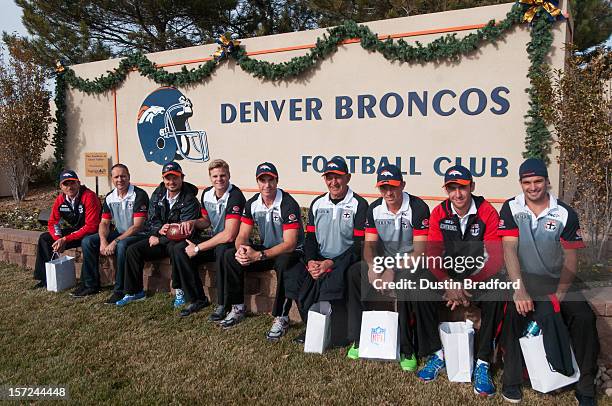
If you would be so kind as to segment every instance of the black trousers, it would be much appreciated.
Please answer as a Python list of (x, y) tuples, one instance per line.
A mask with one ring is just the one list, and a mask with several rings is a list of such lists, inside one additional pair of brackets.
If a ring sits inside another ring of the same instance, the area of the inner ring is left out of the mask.
[[(594, 383), (597, 370), (597, 360), (599, 352), (599, 343), (596, 325), (596, 317), (593, 311), (580, 292), (569, 292), (566, 297), (560, 304), (561, 314), (570, 334), (571, 343), (580, 372), (580, 377), (575, 387), (577, 392), (586, 396), (595, 396), (596, 392)], [(532, 319), (530, 314), (524, 317), (518, 314), (514, 302), (508, 302), (502, 335), (502, 341), (504, 368), (502, 381), (504, 386), (519, 385), (523, 383), (523, 359), (519, 341), (527, 325)], [(538, 305), (538, 301), (534, 301), (534, 307)]]
[[(37, 247), (37, 253), (33, 276), (37, 280), (42, 281), (46, 283), (46, 270), (45, 263), (51, 260), (53, 253), (52, 245), (54, 241), (49, 232), (44, 232), (39, 237)], [(69, 249), (76, 248), (81, 246), (81, 240), (75, 240), (66, 242), (65, 249)]]
[(224, 284), (219, 276), (221, 272), (223, 258), (226, 250), (231, 249), (234, 245), (233, 243), (219, 244), (215, 248), (208, 250), (199, 252), (195, 257), (191, 258), (186, 254), (185, 249), (188, 245), (187, 242), (180, 242), (173, 245), (173, 285), (176, 280), (176, 285), (183, 290), (187, 300), (192, 303), (206, 298), (202, 282), (198, 268), (200, 264), (207, 262), (215, 262), (217, 275), (217, 288), (219, 291), (219, 284)]
[[(223, 269), (224, 275), (222, 288), (223, 292), (223, 304), (227, 306), (244, 303), (244, 273), (270, 270), (274, 268), (277, 278), (276, 294), (272, 312), (272, 316), (288, 316), (293, 300), (297, 300), (300, 287), (306, 275), (306, 269), (303, 263), (303, 255), (301, 251), (296, 251), (286, 254), (282, 254), (275, 258), (256, 262), (244, 267), (235, 260), (236, 248), (226, 250), (224, 256), (224, 265)], [(263, 246), (254, 246), (254, 250), (263, 250)]]
[[(482, 300), (470, 302), (481, 310), (481, 323), (476, 335), (478, 346), (476, 358), (491, 363), (494, 348), (497, 342), (495, 338), (500, 336), (502, 325), (504, 318), (505, 302)], [(425, 357), (441, 349), (442, 349), (439, 332), (439, 310), (447, 302), (443, 301), (426, 301), (414, 300), (416, 322), (417, 340), (419, 344), (419, 356)]]
[[(170, 257), (172, 265), (174, 262), (174, 248), (176, 242), (164, 239), (165, 241), (153, 247), (149, 247), (149, 239), (146, 238), (129, 246), (127, 253), (124, 285), (125, 293), (131, 295), (143, 291), (143, 270), (145, 262)], [(175, 287), (175, 281), (171, 284)]]
[[(369, 283), (368, 276), (368, 265), (362, 261), (351, 266), (347, 272), (347, 296), (348, 318), (348, 339), (354, 343), (355, 347), (359, 347), (360, 341), (362, 314), (365, 311), (373, 310), (377, 303), (393, 301), (393, 298), (384, 295), (378, 291)], [(413, 304), (409, 298), (407, 292), (396, 291), (397, 299), (398, 325), (400, 341), (400, 352), (405, 355), (409, 356), (416, 353), (414, 331)], [(396, 280), (407, 276), (398, 271), (396, 274)]]

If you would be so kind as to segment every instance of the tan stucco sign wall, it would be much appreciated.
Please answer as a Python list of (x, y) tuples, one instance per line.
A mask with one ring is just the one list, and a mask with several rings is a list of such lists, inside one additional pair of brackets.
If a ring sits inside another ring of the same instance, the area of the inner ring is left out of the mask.
[[(337, 155), (345, 157), (353, 173), (352, 188), (362, 194), (375, 194), (375, 172), (379, 165), (388, 162), (400, 164), (406, 175), (408, 192), (431, 198), (430, 205), (443, 196), (441, 174), (456, 161), (472, 168), (477, 178), (477, 192), (493, 200), (501, 200), (518, 193), (517, 170), (522, 160), (525, 132), (524, 118), (528, 105), (526, 74), (529, 66), (526, 45), (530, 40), (528, 26), (520, 26), (511, 31), (504, 40), (495, 45), (487, 45), (456, 63), (414, 65), (391, 63), (378, 54), (367, 52), (357, 43), (340, 46), (339, 51), (310, 73), (296, 80), (273, 82), (257, 79), (244, 72), (232, 62), (225, 62), (205, 83), (178, 89), (192, 103), (193, 115), (187, 120), (191, 131), (205, 132), (209, 159), (222, 158), (229, 162), (234, 183), (249, 191), (255, 190), (254, 169), (259, 162), (271, 161), (279, 168), (281, 187), (294, 191), (300, 203), (307, 206), (315, 192), (323, 192), (325, 188), (319, 174), (325, 159)], [(71, 89), (68, 99), (68, 164), (84, 174), (83, 152), (108, 151), (113, 161), (129, 165), (134, 183), (156, 184), (160, 181), (161, 163), (175, 154), (142, 149), (137, 122), (149, 126), (148, 142), (154, 144), (163, 125), (164, 107), (142, 102), (160, 86), (134, 72), (116, 92), (90, 96)], [(491, 19), (502, 20), (510, 8), (510, 4), (367, 23), (378, 34), (406, 34), (404, 41), (427, 43), (450, 28), (462, 36), (470, 32), (469, 26), (484, 24)], [(248, 52), (264, 51), (255, 57), (262, 60), (281, 62), (306, 53), (308, 49), (286, 50), (291, 47), (313, 44), (326, 30), (315, 30), (243, 40), (241, 44)], [(217, 49), (213, 44), (148, 55), (151, 59), (173, 72), (187, 62), (208, 57)], [(558, 69), (563, 66), (567, 24), (559, 22), (554, 30), (554, 41), (549, 62)], [(208, 185), (207, 162), (181, 160), (188, 180), (200, 186)], [(94, 78), (117, 66), (117, 59), (74, 66), (77, 75)], [(555, 162), (550, 169), (552, 185), (557, 188), (559, 167)], [(110, 187), (101, 181), (101, 193)], [(198, 63), (187, 63), (188, 68), (196, 67)], [(159, 163), (147, 159), (156, 156)]]

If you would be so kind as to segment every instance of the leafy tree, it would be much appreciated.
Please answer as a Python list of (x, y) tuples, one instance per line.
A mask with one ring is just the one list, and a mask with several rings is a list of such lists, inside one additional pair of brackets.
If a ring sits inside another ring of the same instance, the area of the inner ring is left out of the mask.
[[(226, 31), (234, 32), (243, 38), (338, 25), (345, 19), (361, 22), (503, 3), (509, 0), (213, 0), (14, 0), (23, 10), (23, 21), (32, 39), (21, 43), (32, 50), (42, 64), (51, 68), (57, 59), (64, 59), (69, 65), (121, 56), (132, 51), (154, 52), (209, 43)], [(606, 40), (612, 31), (612, 7), (609, 0), (570, 0), (575, 20), (575, 41), (580, 51)]]
[(574, 20), (574, 36), (573, 41), (578, 51), (582, 51), (602, 43), (608, 39), (612, 32), (612, 6), (610, 0), (570, 0), (570, 8), (572, 12)]
[(227, 29), (238, 34), (241, 38), (274, 34), (317, 28), (318, 26), (319, 13), (311, 9), (310, 4), (308, 0), (240, 0), (235, 11), (231, 17)]
[(563, 171), (565, 199), (572, 202), (580, 214), (584, 239), (589, 241), (590, 261), (597, 262), (604, 258), (606, 243), (612, 231), (612, 67), (612, 51), (599, 49), (596, 55), (590, 55), (589, 61), (585, 62), (582, 56), (575, 54), (569, 58), (564, 71), (546, 72), (540, 76), (536, 84), (543, 108), (543, 118), (553, 126), (557, 136), (561, 167)]
[[(8, 56), (6, 60), (0, 55), (0, 127), (6, 136), (0, 146), (0, 161), (6, 173), (15, 201), (22, 201), (27, 192), (30, 175), (40, 160), (41, 155), (47, 143), (49, 127), (51, 120), (49, 102), (50, 94), (45, 88), (46, 75), (45, 70), (36, 64), (34, 55), (19, 42), (18, 38), (13, 38), (12, 43), (8, 45)], [(0, 47), (0, 54), (4, 51), (4, 47)]]
[(381, 1), (371, 0), (311, 0), (312, 7), (323, 15), (320, 21), (321, 26), (337, 25), (343, 20), (347, 19), (362, 22), (430, 13), (473, 7), (504, 3), (508, 0), (385, 0)]
[(237, 0), (14, 0), (23, 10), (23, 23), (33, 39), (23, 44), (35, 52), (46, 66), (53, 66), (56, 59), (64, 59), (71, 64), (103, 59), (113, 56), (121, 55), (134, 50), (153, 52), (185, 47), (210, 42), (225, 28), (232, 12), (237, 4)]

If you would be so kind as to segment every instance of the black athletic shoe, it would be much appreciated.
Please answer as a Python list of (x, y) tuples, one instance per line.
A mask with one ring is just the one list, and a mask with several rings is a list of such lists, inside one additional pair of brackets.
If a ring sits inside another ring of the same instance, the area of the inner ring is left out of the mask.
[(593, 397), (582, 395), (577, 392), (575, 394), (579, 406), (596, 406), (597, 404), (596, 399)]
[(73, 292), (71, 295), (75, 298), (81, 298), (97, 294), (101, 291), (97, 288), (93, 288), (85, 287), (85, 288), (77, 292)]
[(201, 300), (191, 303), (186, 307), (180, 311), (179, 316), (184, 317), (186, 317), (201, 310), (202, 309), (210, 305), (210, 304), (207, 298), (203, 299), (205, 300)]
[(117, 301), (121, 300), (124, 296), (123, 292), (113, 292), (113, 294), (103, 303), (106, 304), (116, 304)]
[(505, 401), (512, 403), (520, 403), (522, 400), (522, 395), (521, 386), (519, 385), (512, 385), (510, 386), (504, 386), (502, 390), (502, 396)]
[(44, 281), (38, 281), (38, 283), (31, 288), (32, 290), (39, 289), (46, 289), (46, 282)]
[(292, 340), (295, 343), (299, 344), (304, 345), (305, 342), (306, 332), (305, 330)]
[(216, 305), (215, 309), (211, 315), (209, 316), (208, 320), (212, 322), (219, 322), (223, 320), (226, 316), (227, 312), (225, 306), (223, 305)]
[(84, 285), (78, 284), (70, 293), (69, 292), (70, 296), (77, 297), (82, 297), (81, 294), (86, 288)]

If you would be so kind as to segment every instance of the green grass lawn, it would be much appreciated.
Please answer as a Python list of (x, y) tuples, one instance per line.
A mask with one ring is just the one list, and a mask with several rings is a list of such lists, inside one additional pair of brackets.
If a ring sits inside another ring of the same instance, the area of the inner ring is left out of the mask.
[[(290, 342), (301, 330), (296, 326), (282, 342), (275, 344), (265, 341), (264, 334), (273, 319), (267, 315), (250, 317), (228, 332), (206, 321), (211, 308), (182, 320), (172, 308), (170, 294), (158, 294), (147, 300), (122, 309), (102, 304), (108, 292), (86, 299), (73, 299), (67, 294), (28, 289), (33, 285), (30, 272), (11, 265), (0, 264), (0, 385), (68, 385), (71, 400), (83, 404), (104, 401), (115, 404), (123, 403), (228, 404), (234, 403), (281, 404), (423, 404), (474, 405), (505, 404), (499, 394), (490, 400), (478, 399), (469, 384), (449, 383), (444, 374), (435, 383), (421, 384), (413, 373), (402, 372), (396, 363), (345, 360), (345, 349), (330, 350), (323, 355), (304, 354), (301, 347)], [(527, 388), (523, 404), (576, 404), (570, 390), (553, 396), (538, 394)]]

